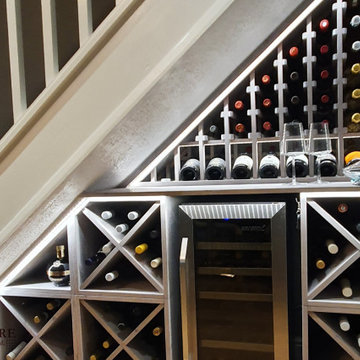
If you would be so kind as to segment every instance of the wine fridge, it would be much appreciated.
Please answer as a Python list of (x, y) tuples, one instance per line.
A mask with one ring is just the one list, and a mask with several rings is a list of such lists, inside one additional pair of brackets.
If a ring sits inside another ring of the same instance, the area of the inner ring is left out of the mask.
[(186, 204), (180, 205), (181, 244), (180, 255), (180, 281), (183, 342), (183, 360), (284, 360), (289, 359), (288, 332), (286, 249), (286, 207), (284, 202), (262, 203), (236, 203)]

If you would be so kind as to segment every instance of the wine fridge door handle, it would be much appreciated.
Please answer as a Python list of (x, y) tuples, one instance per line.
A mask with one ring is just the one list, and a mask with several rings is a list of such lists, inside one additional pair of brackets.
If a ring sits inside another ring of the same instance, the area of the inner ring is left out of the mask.
[(197, 349), (197, 338), (196, 307), (195, 286), (194, 247), (191, 238), (185, 237), (182, 239), (180, 253), (180, 282), (181, 304), (182, 327), (183, 343), (183, 360), (198, 360)]

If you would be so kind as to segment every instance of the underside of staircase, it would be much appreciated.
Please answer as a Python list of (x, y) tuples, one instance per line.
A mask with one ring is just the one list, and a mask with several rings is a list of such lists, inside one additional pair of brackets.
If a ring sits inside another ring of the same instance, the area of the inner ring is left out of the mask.
[(95, 192), (116, 187), (123, 187), (183, 129), (202, 108), (224, 85), (238, 74), (295, 16), (310, 1), (292, 0), (255, 1), (245, 0), (203, 0), (191, 1), (145, 0), (134, 2), (133, 7), (123, 10), (121, 0), (92, 34), (88, 35), (72, 58), (52, 78), (50, 69), (45, 75), (46, 86), (26, 109), (15, 118), (14, 124), (0, 142), (0, 274), (7, 270), (72, 203), (82, 192)]

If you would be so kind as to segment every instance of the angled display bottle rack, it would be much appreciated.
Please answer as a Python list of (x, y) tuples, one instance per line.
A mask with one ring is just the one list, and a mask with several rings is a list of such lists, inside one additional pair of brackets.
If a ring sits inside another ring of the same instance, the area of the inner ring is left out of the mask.
[[(297, 26), (290, 25), (291, 32), (282, 34), (270, 45), (237, 77), (207, 106), (181, 134), (148, 166), (137, 177), (131, 185), (149, 187), (158, 186), (201, 185), (233, 183), (237, 184), (258, 183), (286, 183), (290, 181), (287, 170), (287, 158), (281, 151), (280, 146), (284, 124), (294, 121), (302, 123), (304, 129), (305, 139), (309, 138), (310, 123), (327, 121), (329, 125), (333, 158), (321, 171), (328, 181), (336, 182), (345, 180), (343, 173), (345, 154), (360, 148), (360, 107), (358, 95), (352, 100), (352, 92), (359, 87), (359, 54), (351, 48), (358, 39), (358, 28), (352, 29), (350, 24), (353, 16), (359, 13), (359, 4), (351, 1), (317, 1), (318, 7), (310, 13), (306, 11), (297, 19)], [(268, 176), (261, 173), (262, 160), (269, 152), (279, 158), (276, 172)], [(305, 172), (298, 178), (299, 182), (312, 182), (316, 173), (314, 155), (307, 155)], [(248, 155), (247, 160), (241, 159), (241, 163), (246, 170), (239, 175), (235, 174), (234, 168), (240, 155)], [(214, 158), (221, 159), (220, 171), (210, 174), (209, 163)], [(189, 172), (185, 172), (184, 166), (189, 159), (195, 159), (196, 164), (192, 161)]]

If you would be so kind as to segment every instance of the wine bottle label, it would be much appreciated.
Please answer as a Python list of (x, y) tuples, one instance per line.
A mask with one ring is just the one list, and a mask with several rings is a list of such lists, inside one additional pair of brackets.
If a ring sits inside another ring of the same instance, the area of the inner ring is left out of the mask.
[(111, 211), (103, 211), (101, 214), (101, 218), (105, 220), (108, 220), (112, 218), (113, 216), (113, 212)]
[(246, 155), (240, 155), (235, 161), (233, 166), (234, 168), (237, 166), (242, 165), (246, 166), (251, 172), (253, 165), (253, 160), (250, 156)]
[(279, 169), (280, 165), (280, 161), (279, 158), (272, 154), (269, 154), (267, 155), (261, 159), (260, 164), (260, 168), (264, 166), (272, 166), (276, 168), (277, 169)]
[[(306, 155), (302, 154), (294, 156), (296, 162), (297, 161), (301, 161), (306, 165), (308, 165), (308, 159)], [(292, 157), (288, 157), (286, 162), (286, 166), (291, 166), (292, 164)]]
[(214, 158), (212, 159), (211, 159), (208, 165), (208, 167), (214, 167), (225, 168), (226, 164), (224, 159), (220, 158)]

